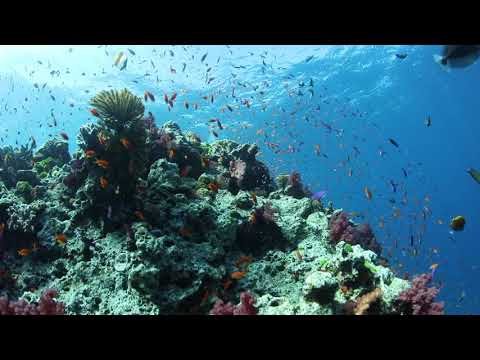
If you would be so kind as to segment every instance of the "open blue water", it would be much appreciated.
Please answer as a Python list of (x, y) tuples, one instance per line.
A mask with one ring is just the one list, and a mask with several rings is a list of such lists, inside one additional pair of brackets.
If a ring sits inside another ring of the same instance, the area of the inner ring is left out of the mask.
[[(433, 55), (441, 52), (441, 46), (96, 46), (0, 46), (0, 146), (25, 144), (33, 136), (39, 145), (64, 130), (70, 137), (70, 151), (76, 150), (75, 137), (79, 127), (89, 121), (88, 101), (99, 90), (125, 87), (141, 97), (146, 90), (155, 95), (157, 101), (146, 103), (146, 111), (151, 111), (159, 123), (173, 119), (185, 130), (194, 130), (205, 140), (214, 141), (215, 137), (208, 127), (208, 119), (219, 118), (224, 126), (218, 137), (259, 144), (263, 157), (275, 175), (299, 170), (303, 181), (313, 191), (328, 190), (327, 198), (337, 208), (357, 213), (356, 221), (370, 223), (384, 248), (384, 253), (400, 277), (430, 271), (431, 264), (438, 264), (434, 280), (442, 286), (440, 299), (445, 301), (447, 314), (479, 313), (479, 218), (480, 187), (465, 170), (470, 167), (480, 168), (478, 141), (480, 126), (478, 115), (479, 98), (480, 64), (447, 72), (434, 63)], [(456, 215), (464, 215), (467, 223), (464, 231), (450, 234), (449, 220)], [(171, 96), (175, 91), (179, 95), (171, 112), (163, 100), (164, 92)], [(121, 51), (128, 58), (126, 67), (121, 70), (125, 57), (115, 66), (115, 60)], [(373, 195), (369, 201), (364, 192), (366, 185)], [(426, 127), (425, 118), (431, 116), (432, 126)], [(403, 60), (396, 57), (397, 52), (408, 54)], [(389, 142), (389, 137), (398, 143), (398, 149)]]

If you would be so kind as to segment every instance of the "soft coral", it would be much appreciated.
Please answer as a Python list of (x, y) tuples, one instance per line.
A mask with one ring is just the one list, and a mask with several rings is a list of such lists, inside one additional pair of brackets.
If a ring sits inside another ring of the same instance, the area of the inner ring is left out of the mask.
[(354, 225), (350, 222), (346, 213), (342, 211), (333, 215), (330, 220), (329, 224), (330, 230), (330, 239), (335, 244), (341, 241), (354, 245), (359, 244), (365, 249), (367, 249), (379, 254), (381, 253), (382, 249), (380, 245), (376, 240), (375, 236), (369, 224)]
[(236, 305), (230, 303), (225, 303), (221, 300), (217, 300), (213, 308), (210, 312), (211, 315), (256, 315), (258, 311), (257, 310), (254, 305), (256, 300), (251, 293), (247, 291), (240, 294), (240, 303)]
[(29, 303), (23, 299), (15, 301), (11, 301), (6, 297), (0, 297), (0, 315), (63, 315), (65, 311), (65, 307), (64, 303), (55, 301), (54, 299), (58, 294), (57, 290), (53, 289), (47, 289), (42, 294), (38, 303)]
[(432, 279), (432, 273), (427, 273), (415, 277), (412, 282), (412, 286), (400, 294), (397, 300), (397, 305), (400, 311), (405, 314), (418, 315), (443, 315), (444, 302), (434, 302), (435, 297), (439, 294), (439, 289), (435, 287), (428, 287), (428, 286)]

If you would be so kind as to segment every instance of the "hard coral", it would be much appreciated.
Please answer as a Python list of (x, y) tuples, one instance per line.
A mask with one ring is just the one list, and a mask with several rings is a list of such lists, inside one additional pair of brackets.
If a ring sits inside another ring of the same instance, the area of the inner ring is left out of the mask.
[(362, 248), (370, 250), (378, 254), (383, 250), (376, 240), (375, 236), (371, 228), (368, 224), (355, 225), (350, 222), (346, 213), (344, 212), (340, 212), (335, 214), (331, 217), (329, 225), (330, 227), (330, 238), (333, 243), (336, 244), (341, 241), (354, 245), (359, 244)]
[(442, 315), (444, 312), (444, 302), (434, 302), (435, 297), (439, 294), (439, 289), (435, 287), (428, 287), (428, 286), (432, 279), (432, 273), (426, 273), (415, 277), (412, 282), (412, 286), (408, 289), (403, 291), (399, 296), (397, 300), (397, 307), (402, 314), (415, 315)]
[(10, 301), (7, 297), (0, 297), (0, 315), (63, 315), (65, 312), (65, 307), (64, 303), (55, 301), (54, 299), (58, 294), (57, 290), (53, 289), (47, 289), (42, 294), (38, 303), (29, 303), (25, 300)]
[(245, 175), (246, 168), (246, 164), (245, 161), (241, 160), (232, 160), (229, 165), (229, 169), (231, 177), (237, 180), (238, 184), (240, 184), (243, 179)]
[(274, 223), (276, 219), (277, 210), (272, 207), (271, 203), (266, 202), (262, 207), (255, 209), (253, 213), (252, 214), (252, 223), (257, 224), (263, 224)]
[(252, 294), (249, 291), (240, 293), (240, 303), (236, 305), (229, 303), (225, 303), (221, 300), (219, 300), (215, 303), (213, 308), (210, 312), (211, 315), (256, 315), (258, 312), (254, 305), (256, 301)]

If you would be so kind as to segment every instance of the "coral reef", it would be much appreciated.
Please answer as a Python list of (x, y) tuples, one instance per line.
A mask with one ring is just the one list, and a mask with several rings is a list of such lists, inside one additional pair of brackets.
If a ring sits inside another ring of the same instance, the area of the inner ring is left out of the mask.
[[(82, 126), (77, 137), (78, 150), (70, 156), (66, 142), (61, 139), (50, 140), (35, 153), (32, 146), (15, 150), (11, 148), (0, 149), (0, 254), (2, 261), (0, 272), (0, 294), (5, 312), (28, 313), (107, 314), (333, 314), (358, 313), (375, 314), (421, 312), (418, 307), (419, 299), (409, 293), (409, 282), (398, 278), (379, 258), (381, 250), (369, 226), (353, 224), (345, 214), (310, 198), (310, 192), (302, 185), (299, 173), (279, 177), (273, 182), (266, 165), (257, 159), (258, 146), (226, 140), (204, 143), (193, 133), (181, 131), (177, 124), (170, 121), (158, 127), (152, 114), (145, 115), (142, 100), (126, 90), (102, 92), (93, 98), (91, 112), (99, 121)], [(58, 304), (39, 308), (40, 304), (54, 304), (52, 288), (58, 289)], [(26, 299), (11, 303), (7, 298)], [(38, 304), (31, 300), (40, 297)], [(421, 288), (417, 281), (413, 288)]]

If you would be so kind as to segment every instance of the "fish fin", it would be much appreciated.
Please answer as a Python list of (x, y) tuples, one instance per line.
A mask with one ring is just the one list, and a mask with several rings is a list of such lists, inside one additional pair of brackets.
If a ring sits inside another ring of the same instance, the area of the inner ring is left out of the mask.
[(436, 54), (432, 56), (434, 57), (433, 58), (436, 63), (440, 65), (440, 66), (444, 71), (449, 72), (451, 71), (449, 67), (442, 63), (443, 57), (437, 54)]

